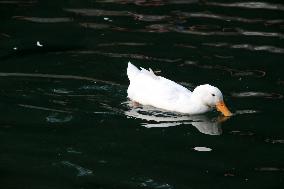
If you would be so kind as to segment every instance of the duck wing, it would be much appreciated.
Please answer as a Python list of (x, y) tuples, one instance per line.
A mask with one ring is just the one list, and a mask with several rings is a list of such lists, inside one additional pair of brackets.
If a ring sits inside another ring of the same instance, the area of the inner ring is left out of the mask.
[(145, 105), (151, 105), (156, 107), (170, 110), (175, 109), (174, 105), (175, 106), (183, 102), (184, 98), (188, 97), (191, 93), (188, 89), (170, 80), (160, 76), (156, 76), (151, 69), (149, 71), (143, 68), (139, 69), (130, 63), (128, 65), (127, 72), (128, 78), (129, 76), (130, 84), (128, 90), (128, 97), (132, 100)]

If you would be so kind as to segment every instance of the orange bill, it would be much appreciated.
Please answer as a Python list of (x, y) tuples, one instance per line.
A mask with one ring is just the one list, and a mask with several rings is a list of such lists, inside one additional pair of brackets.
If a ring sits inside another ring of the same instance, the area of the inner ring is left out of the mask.
[(232, 114), (226, 106), (224, 102), (225, 101), (221, 101), (216, 104), (216, 109), (221, 112), (222, 112), (223, 115), (227, 117), (228, 116), (232, 116)]

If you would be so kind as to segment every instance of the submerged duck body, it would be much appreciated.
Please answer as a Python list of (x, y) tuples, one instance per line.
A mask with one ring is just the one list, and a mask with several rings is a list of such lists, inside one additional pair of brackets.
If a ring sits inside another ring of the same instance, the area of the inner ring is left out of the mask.
[(226, 116), (232, 115), (224, 103), (223, 98), (221, 91), (217, 88), (208, 84), (202, 85), (195, 88), (193, 92), (182, 86), (172, 81), (161, 76), (156, 76), (151, 69), (147, 70), (143, 68), (139, 69), (129, 62), (128, 64), (127, 73), (130, 83), (127, 92), (128, 96), (131, 100), (139, 103), (145, 105), (149, 105), (170, 111), (173, 111), (188, 114), (201, 114), (209, 111), (215, 108), (220, 111)]

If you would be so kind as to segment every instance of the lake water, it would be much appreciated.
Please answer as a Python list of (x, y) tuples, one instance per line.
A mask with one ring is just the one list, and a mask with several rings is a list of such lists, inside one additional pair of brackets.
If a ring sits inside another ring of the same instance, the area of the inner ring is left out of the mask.
[[(24, 0), (7, 1), (1, 0), (0, 5), (0, 116), (0, 178), (1, 188), (10, 189), (18, 188), (39, 189), (57, 188), (80, 189), (123, 189), (146, 188), (152, 189), (259, 188), (284, 188), (284, 101), (284, 1), (276, 0), (253, 1), (159, 0), (146, 1), (142, 0), (62, 0), (58, 1)], [(135, 65), (147, 68), (151, 67), (157, 74), (171, 79), (191, 89), (200, 84), (209, 83), (220, 88), (224, 95), (226, 103), (235, 115), (226, 120), (216, 112), (195, 116), (182, 115), (145, 106), (134, 106), (127, 98), (128, 79), (126, 75), (126, 69), (128, 60)]]

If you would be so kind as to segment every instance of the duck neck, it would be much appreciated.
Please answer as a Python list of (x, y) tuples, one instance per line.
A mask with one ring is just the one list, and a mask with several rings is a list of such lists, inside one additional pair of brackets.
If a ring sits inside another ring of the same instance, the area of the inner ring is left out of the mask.
[(193, 92), (189, 100), (189, 104), (188, 109), (189, 107), (189, 113), (199, 114), (204, 113), (210, 110), (211, 110), (211, 108), (205, 104), (204, 103), (199, 95), (194, 94), (194, 92)]

